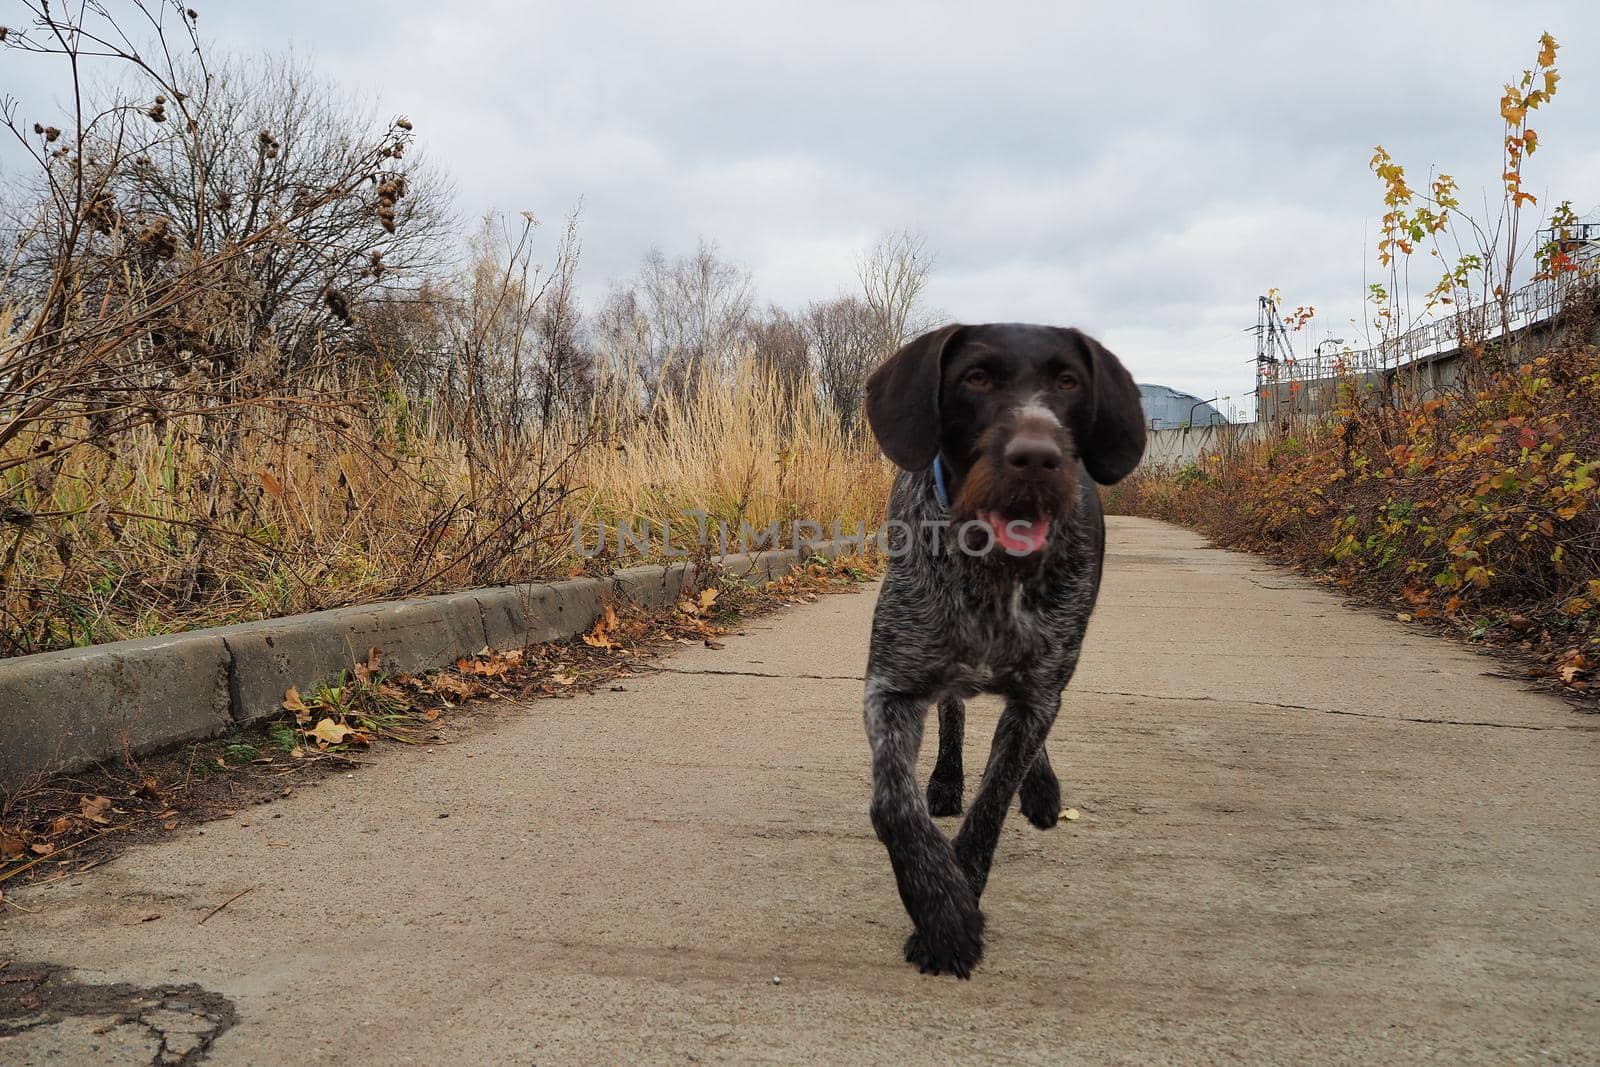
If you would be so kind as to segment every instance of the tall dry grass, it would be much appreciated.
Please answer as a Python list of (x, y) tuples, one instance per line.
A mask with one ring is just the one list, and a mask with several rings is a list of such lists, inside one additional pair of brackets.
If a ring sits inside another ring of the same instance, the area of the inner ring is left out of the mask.
[[(661, 559), (661, 528), (670, 527), (673, 547), (690, 544), (700, 532), (696, 512), (737, 534), (742, 521), (760, 531), (777, 522), (787, 542), (797, 519), (850, 529), (879, 522), (891, 471), (869, 444), (843, 434), (833, 413), (810, 392), (796, 396), (745, 360), (730, 378), (707, 376), (687, 399), (649, 412), (630, 402), (626, 389), (599, 390), (579, 428), (533, 433), (468, 458), (468, 446), (398, 392), (374, 389), (314, 414), (256, 406), (241, 414), (223, 470), (201, 416), (136, 429), (105, 449), (74, 449), (60, 464), (23, 464), (4, 472), (0, 493), (27, 522), (13, 525), (1, 558), (0, 609), (11, 654), (114, 640), (463, 587), (551, 578), (641, 560), (619, 558), (612, 536), (597, 559), (579, 553), (573, 527), (580, 526), (592, 553), (597, 525), (649, 526), (651, 558)], [(11, 451), (36, 447), (37, 439), (23, 439)]]
[(574, 464), (578, 484), (573, 515), (586, 525), (643, 519), (655, 530), (667, 525), (676, 537), (699, 536), (697, 512), (736, 535), (742, 522), (759, 531), (778, 523), (787, 537), (795, 522), (813, 522), (831, 534), (835, 522), (844, 530), (876, 526), (882, 518), (891, 470), (870, 442), (841, 430), (841, 420), (813, 391), (792, 392), (778, 376), (746, 358), (727, 380), (707, 374), (684, 401), (659, 407), (653, 417), (642, 417), (619, 399), (619, 390), (603, 390), (596, 401), (592, 424), (602, 428), (598, 447), (583, 452)]

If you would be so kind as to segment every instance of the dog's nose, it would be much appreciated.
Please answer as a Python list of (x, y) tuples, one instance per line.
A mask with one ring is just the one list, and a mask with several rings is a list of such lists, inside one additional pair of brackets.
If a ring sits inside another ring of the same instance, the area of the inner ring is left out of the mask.
[(1032, 434), (1022, 434), (1013, 438), (1005, 448), (1004, 457), (1007, 466), (1019, 473), (1042, 474), (1058, 470), (1062, 462), (1062, 451), (1056, 443), (1048, 438)]

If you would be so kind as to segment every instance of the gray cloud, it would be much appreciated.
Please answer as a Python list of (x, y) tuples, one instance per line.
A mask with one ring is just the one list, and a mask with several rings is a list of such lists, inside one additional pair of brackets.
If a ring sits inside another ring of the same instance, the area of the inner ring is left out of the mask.
[(1531, 188), (1600, 208), (1600, 148), (1592, 143), (1592, 116), (1600, 110), (1600, 18), (1589, 3), (1365, 5), (1143, 4), (717, 4), (349, 2), (204, 5), (200, 23), (224, 49), (299, 48), (329, 74), (415, 120), (424, 145), (455, 176), (465, 213), (528, 209), (553, 223), (581, 197), (588, 292), (632, 271), (647, 247), (687, 251), (702, 234), (751, 268), (764, 297), (791, 305), (850, 286), (854, 253), (886, 228), (917, 227), (940, 256), (930, 296), (952, 318), (1072, 322), (1100, 332), (1141, 376), (1205, 395), (1248, 393), (1255, 296), (1270, 286), (1323, 310), (1326, 330), (1344, 336), (1360, 311), (1367, 238), (1382, 208), (1366, 159), (1381, 141), (1419, 177), (1439, 165), (1474, 191), (1496, 180), (1499, 82), (1526, 67), (1545, 28), (1561, 39), (1562, 90), (1538, 126), (1546, 146), (1530, 165)]

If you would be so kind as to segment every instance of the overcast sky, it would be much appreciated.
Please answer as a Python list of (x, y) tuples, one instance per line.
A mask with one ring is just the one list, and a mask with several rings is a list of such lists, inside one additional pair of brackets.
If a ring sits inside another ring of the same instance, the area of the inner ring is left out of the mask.
[[(1380, 141), (1420, 179), (1435, 165), (1459, 176), (1476, 202), (1498, 173), (1500, 84), (1530, 65), (1544, 29), (1562, 42), (1560, 94), (1535, 123), (1544, 145), (1529, 167), (1528, 189), (1594, 213), (1600, 200), (1600, 5), (1584, 2), (1375, 5), (1082, 4), (566, 3), (419, 0), (197, 1), (202, 29), (221, 50), (294, 49), (344, 85), (412, 118), (423, 146), (454, 175), (466, 219), (492, 208), (534, 211), (554, 234), (563, 215), (582, 197), (585, 289), (592, 301), (654, 246), (675, 255), (705, 236), (752, 270), (762, 298), (793, 306), (852, 286), (854, 255), (883, 230), (918, 229), (939, 256), (929, 295), (937, 309), (961, 321), (1024, 320), (1078, 325), (1098, 334), (1143, 379), (1208, 396), (1249, 393), (1256, 295), (1277, 285), (1290, 303), (1317, 304), (1327, 334), (1352, 337), (1381, 199), (1366, 162)], [(10, 83), (4, 89), (37, 103), (39, 86)]]

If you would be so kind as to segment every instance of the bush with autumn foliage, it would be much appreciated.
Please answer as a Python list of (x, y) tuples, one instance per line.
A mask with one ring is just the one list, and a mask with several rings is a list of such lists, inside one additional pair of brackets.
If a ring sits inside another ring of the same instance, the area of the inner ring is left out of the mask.
[[(1545, 33), (1534, 66), (1504, 88), (1499, 107), (1505, 131), (1500, 217), (1486, 222), (1463, 216), (1454, 179), (1437, 174), (1424, 194), (1410, 188), (1403, 168), (1380, 145), (1370, 162), (1385, 191), (1377, 254), (1386, 280), (1369, 286), (1373, 327), (1382, 343), (1392, 344), (1422, 316), (1451, 311), (1463, 370), (1456, 386), (1430, 395), (1411, 392), (1404, 372), (1373, 383), (1352, 377), (1335, 388), (1342, 402), (1323, 418), (1291, 418), (1262, 438), (1233, 445), (1178, 470), (1142, 470), (1109, 494), (1112, 509), (1192, 525), (1227, 546), (1265, 552), (1328, 575), (1353, 592), (1390, 601), (1403, 619), (1441, 620), (1475, 639), (1517, 645), (1543, 663), (1542, 670), (1576, 691), (1600, 683), (1600, 367), (1596, 282), (1568, 238), (1577, 221), (1566, 202), (1550, 212), (1550, 238), (1534, 248), (1522, 216), (1538, 202), (1524, 189), (1523, 167), (1541, 143), (1528, 118), (1557, 92), (1556, 41)], [(1514, 331), (1511, 297), (1520, 264), (1531, 249), (1537, 261), (1533, 277), (1561, 294), (1561, 313), (1537, 331)], [(1424, 252), (1437, 263), (1438, 281), (1425, 295), (1420, 315), (1413, 315), (1404, 280), (1425, 274), (1410, 258)], [(1310, 309), (1298, 309), (1290, 328), (1304, 326)]]
[(1239, 445), (1226, 460), (1214, 453), (1179, 471), (1140, 472), (1113, 492), (1113, 508), (1197, 527), (1223, 545), (1268, 553), (1330, 575), (1351, 591), (1391, 600), (1405, 617), (1444, 620), (1470, 636), (1523, 644), (1567, 684), (1584, 689), (1600, 657), (1600, 348), (1590, 342), (1595, 300), (1592, 294), (1571, 311), (1563, 325), (1566, 338), (1524, 360), (1487, 374), (1478, 387), (1399, 406), (1352, 405), (1332, 420), (1295, 427), (1281, 435)]

